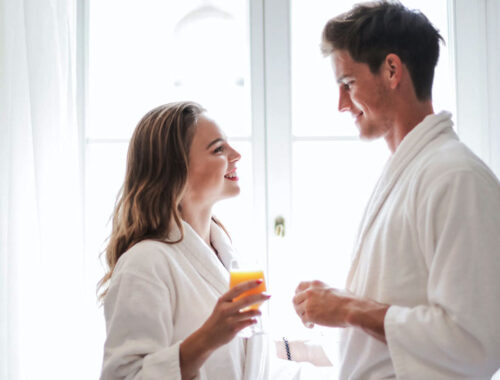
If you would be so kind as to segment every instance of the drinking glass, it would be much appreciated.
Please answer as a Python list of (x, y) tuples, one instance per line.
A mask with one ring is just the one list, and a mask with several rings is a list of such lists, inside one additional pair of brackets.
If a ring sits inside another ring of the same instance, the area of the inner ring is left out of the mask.
[[(266, 291), (266, 284), (263, 270), (255, 270), (233, 269), (230, 272), (230, 289), (243, 282), (254, 280), (262, 279), (263, 281), (260, 285), (243, 293), (234, 299), (234, 302), (241, 298), (254, 294), (262, 293)], [(239, 331), (237, 335), (241, 337), (247, 338), (255, 335), (264, 334), (265, 332), (262, 315), (257, 317), (257, 323), (249, 326)], [(244, 310), (259, 309), (261, 303), (259, 302), (245, 308)]]

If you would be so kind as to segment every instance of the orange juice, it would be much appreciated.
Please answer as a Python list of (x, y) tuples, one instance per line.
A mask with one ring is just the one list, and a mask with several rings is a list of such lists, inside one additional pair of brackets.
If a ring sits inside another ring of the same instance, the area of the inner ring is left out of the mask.
[[(263, 271), (240, 271), (236, 270), (230, 272), (230, 289), (237, 285), (243, 282), (253, 280), (261, 279), (264, 281), (255, 288), (249, 290), (234, 299), (233, 301), (236, 301), (241, 298), (249, 295), (261, 293), (266, 291), (266, 287), (265, 282), (264, 275)], [(258, 309), (261, 303), (257, 303), (250, 306), (249, 309)]]

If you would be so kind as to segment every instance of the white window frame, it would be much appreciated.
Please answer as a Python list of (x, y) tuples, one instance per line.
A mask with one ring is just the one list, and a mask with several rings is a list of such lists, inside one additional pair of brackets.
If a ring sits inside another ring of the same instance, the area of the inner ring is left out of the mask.
[(500, 176), (500, 108), (500, 75), (497, 70), (500, 65), (500, 25), (497, 20), (500, 15), (500, 3), (495, 0), (455, 0), (449, 1), (452, 30), (450, 34), (450, 46), (454, 46), (454, 52), (457, 110), (457, 129), (461, 140), (465, 143), (490, 166), (497, 176)]

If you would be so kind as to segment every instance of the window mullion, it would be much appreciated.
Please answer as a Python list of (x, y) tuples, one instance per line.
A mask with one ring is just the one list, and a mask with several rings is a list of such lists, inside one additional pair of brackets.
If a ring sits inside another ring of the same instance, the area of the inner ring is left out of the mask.
[[(272, 283), (273, 270), (282, 266), (288, 240), (291, 218), (291, 175), (292, 156), (291, 111), (290, 26), (290, 0), (264, 1), (264, 29), (265, 63), (265, 90), (266, 108), (265, 112), (266, 130), (266, 163), (268, 211), (267, 216), (268, 249), (270, 273), (270, 282)], [(274, 234), (274, 227), (275, 219), (280, 216), (285, 219), (285, 237), (279, 237)]]
[(249, 10), (249, 18), (250, 60), (252, 135), (253, 182), (254, 186), (253, 196), (254, 196), (253, 220), (258, 222), (254, 229), (255, 233), (262, 238), (255, 239), (256, 249), (257, 249), (256, 258), (260, 263), (267, 263), (267, 224), (263, 222), (266, 220), (267, 202), (267, 183), (265, 174), (266, 168), (266, 157), (265, 114), (266, 105), (265, 102), (265, 81), (264, 64), (265, 60), (264, 53), (264, 0), (253, 0), (248, 2)]

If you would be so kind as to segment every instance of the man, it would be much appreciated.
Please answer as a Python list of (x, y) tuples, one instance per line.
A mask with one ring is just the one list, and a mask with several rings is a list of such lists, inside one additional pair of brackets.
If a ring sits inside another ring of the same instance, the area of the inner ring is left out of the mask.
[(371, 196), (362, 221), (345, 290), (334, 289), (319, 281), (300, 283), (293, 301), (296, 311), (306, 326), (315, 324), (342, 328), (340, 379), (489, 379), (500, 366), (500, 184), (491, 172), (457, 137), (452, 128), (451, 116), (448, 112), (434, 113), (431, 98), (434, 69), (438, 59), (440, 35), (424, 15), (392, 2), (358, 4), (352, 10), (329, 21), (323, 31), (324, 52), (331, 55), (340, 93), (338, 109), (353, 114), (361, 137), (367, 139), (384, 138), (392, 154)]

